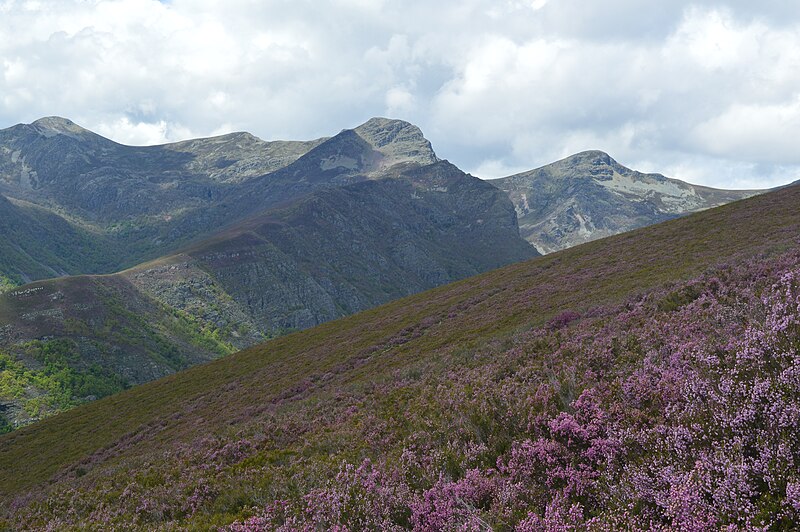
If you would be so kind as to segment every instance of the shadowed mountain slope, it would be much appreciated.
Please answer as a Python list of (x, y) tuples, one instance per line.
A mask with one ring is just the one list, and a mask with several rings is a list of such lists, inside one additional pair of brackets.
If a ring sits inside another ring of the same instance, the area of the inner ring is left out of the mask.
[(0, 347), (10, 363), (39, 372), (49, 351), (57, 350), (61, 357), (58, 368), (76, 372), (73, 382), (89, 373), (103, 375), (96, 392), (82, 386), (82, 395), (71, 397), (72, 380), (56, 393), (50, 380), (43, 384), (19, 374), (16, 391), (0, 389), (0, 416), (17, 426), (89, 398), (108, 393), (107, 381), (139, 384), (293, 330), (306, 328), (402, 297), (536, 255), (535, 250), (519, 237), (513, 206), (501, 191), (443, 161), (423, 166), (407, 162), (372, 179), (322, 190), (258, 215), (177, 253), (113, 275), (67, 277), (35, 282), (0, 295)]
[[(591, 394), (578, 401), (578, 382), (596, 382), (589, 394), (622, 393), (629, 389), (612, 379), (617, 371), (660, 363), (657, 345), (646, 365), (643, 361), (649, 349), (623, 330), (601, 347), (602, 357), (582, 363), (581, 345), (592, 340), (593, 332), (572, 341), (568, 325), (582, 316), (597, 320), (598, 331), (637, 317), (634, 311), (647, 301), (665, 319), (700, 296), (683, 282), (716, 266), (758, 258), (765, 276), (771, 259), (796, 248), (800, 225), (800, 187), (795, 186), (496, 270), (261, 344), (230, 356), (71, 410), (0, 438), (0, 492), (6, 502), (16, 498), (8, 523), (42, 523), (54, 518), (76, 526), (100, 518), (144, 528), (160, 525), (211, 528), (263, 512), (264, 524), (329, 516), (323, 498), (339, 496), (328, 480), (340, 472), (337, 482), (383, 499), (353, 499), (355, 511), (368, 503), (398, 527), (439, 515), (426, 501), (449, 501), (447, 487), (471, 503), (454, 514), (462, 525), (469, 516), (520, 522), (528, 508), (542, 516), (546, 501), (519, 499), (523, 513), (495, 513), (494, 498), (480, 507), (480, 493), (495, 497), (491, 482), (472, 485), (484, 478), (509, 477), (510, 486), (545, 486), (535, 456), (570, 461), (574, 452), (591, 490), (593, 475), (617, 468), (586, 449), (612, 453), (616, 441), (605, 436), (605, 410), (598, 411)], [(505, 386), (524, 394), (538, 390), (520, 410), (480, 399)], [(602, 509), (594, 491), (572, 493), (555, 480), (552, 488), (572, 503)], [(632, 421), (646, 427), (660, 403), (645, 397), (635, 403), (620, 401), (643, 417)], [(297, 514), (276, 514), (264, 507), (285, 499), (289, 513), (306, 499), (323, 505)], [(562, 343), (570, 347), (557, 358), (544, 357), (538, 369), (516, 373)], [(453, 384), (464, 371), (482, 375), (481, 388)], [(646, 391), (671, 383), (636, 373)], [(654, 505), (651, 515), (677, 526), (682, 521)], [(76, 515), (56, 515), (63, 501), (80, 502)], [(725, 275), (705, 281), (725, 300)], [(412, 492), (398, 491), (369, 491), (370, 482)], [(367, 457), (372, 465), (347, 469), (341, 463), (361, 463)], [(353, 524), (361, 513), (332, 518)], [(635, 512), (652, 511), (646, 500)], [(397, 468), (399, 477), (378, 473)], [(646, 292), (661, 287), (665, 292), (647, 296)], [(645, 327), (643, 339), (657, 333)]]
[(619, 164), (607, 154), (599, 151), (586, 151), (542, 167), (504, 178), (489, 181), (508, 194), (515, 206), (519, 220), (521, 235), (544, 254), (585, 242), (630, 230), (755, 195), (764, 191), (721, 190), (691, 184), (657, 174), (645, 174), (631, 170)]
[(18, 200), (11, 201), (0, 194), (0, 279), (5, 277), (17, 285), (39, 278), (56, 277), (87, 268), (93, 270), (113, 268), (120, 261), (120, 254), (115, 251), (105, 236), (72, 223), (48, 210), (27, 202)]

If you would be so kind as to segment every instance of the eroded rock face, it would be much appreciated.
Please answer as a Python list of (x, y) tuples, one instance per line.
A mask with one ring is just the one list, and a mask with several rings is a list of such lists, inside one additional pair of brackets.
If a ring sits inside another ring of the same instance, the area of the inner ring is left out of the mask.
[(445, 161), (426, 166), (408, 166), (384, 177), (320, 191), (289, 205), (252, 220), (241, 228), (232, 230), (226, 238), (209, 242), (187, 251), (203, 271), (209, 271), (227, 294), (256, 321), (258, 329), (268, 335), (287, 330), (305, 328), (508, 263), (534, 256), (536, 252), (519, 237), (513, 206), (504, 194), (485, 182), (467, 175)]
[(169, 260), (142, 266), (125, 273), (124, 277), (130, 281), (139, 291), (168, 308), (185, 314), (193, 319), (197, 328), (213, 331), (224, 331), (222, 338), (234, 348), (240, 349), (264, 338), (254, 321), (252, 315), (228, 295), (217, 279), (207, 271), (200, 268), (197, 262), (188, 256), (178, 255)]
[(430, 143), (419, 128), (407, 122), (382, 118), (372, 118), (364, 124), (358, 127), (354, 131), (378, 151), (384, 155), (389, 162), (389, 166), (400, 163), (409, 162), (425, 165), (434, 163), (439, 160), (435, 154)]
[(600, 238), (616, 234), (758, 194), (763, 191), (728, 191), (693, 185), (658, 174), (645, 174), (623, 167), (607, 154), (599, 151), (586, 151), (534, 170), (490, 182), (507, 193), (515, 206), (522, 236), (536, 247), (539, 252), (548, 253)]

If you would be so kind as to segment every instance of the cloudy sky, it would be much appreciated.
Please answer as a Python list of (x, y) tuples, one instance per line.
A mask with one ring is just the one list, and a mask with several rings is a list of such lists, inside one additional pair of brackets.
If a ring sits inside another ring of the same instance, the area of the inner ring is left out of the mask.
[(714, 1), (650, 0), (244, 0), (0, 0), (0, 128), (50, 115), (64, 116), (121, 143), (152, 144), (241, 130), (249, 131), (265, 139), (305, 139), (331, 135), (378, 115), (405, 119), (420, 126), (440, 156), (481, 177), (497, 177), (539, 166), (583, 149), (603, 149), (627, 166), (713, 186), (732, 188), (768, 187), (800, 179), (800, 2), (793, 0), (726, 0)]

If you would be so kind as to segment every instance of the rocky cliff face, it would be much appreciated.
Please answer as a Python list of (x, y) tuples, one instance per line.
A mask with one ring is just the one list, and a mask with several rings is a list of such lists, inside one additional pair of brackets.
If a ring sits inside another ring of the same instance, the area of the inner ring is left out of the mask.
[(383, 179), (360, 182), (315, 193), (287, 207), (273, 210), (226, 234), (187, 252), (206, 271), (212, 272), (225, 291), (257, 321), (259, 330), (272, 333), (287, 329), (305, 328), (385, 302), (535, 255), (535, 251), (519, 237), (512, 204), (498, 190), (444, 162), (422, 167), (412, 167)]
[(534, 170), (490, 182), (507, 193), (514, 204), (519, 220), (521, 235), (535, 246), (540, 253), (548, 253), (589, 241), (619, 233), (755, 195), (762, 191), (728, 191), (693, 185), (658, 174), (645, 174), (631, 170), (619, 164), (607, 154), (599, 151), (586, 151)]
[(393, 164), (412, 162), (422, 165), (432, 164), (439, 160), (435, 154), (430, 143), (424, 136), (421, 130), (412, 124), (402, 121), (383, 118), (373, 118), (355, 129), (355, 133), (369, 143), (372, 147), (383, 155), (389, 166)]

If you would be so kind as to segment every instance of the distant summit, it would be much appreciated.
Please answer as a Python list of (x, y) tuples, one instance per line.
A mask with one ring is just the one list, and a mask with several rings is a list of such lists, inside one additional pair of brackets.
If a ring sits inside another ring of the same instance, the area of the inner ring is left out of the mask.
[(430, 143), (424, 136), (421, 130), (416, 126), (405, 121), (375, 117), (353, 130), (377, 150), (392, 160), (393, 163), (412, 162), (425, 165), (439, 161)]
[(71, 121), (65, 118), (54, 116), (39, 119), (30, 124), (33, 128), (46, 137), (51, 137), (57, 135), (64, 135), (79, 139), (89, 135), (94, 135), (94, 134)]
[(521, 235), (543, 253), (548, 253), (600, 238), (630, 230), (758, 194), (761, 191), (729, 191), (694, 185), (658, 174), (646, 174), (626, 168), (603, 151), (584, 151), (539, 168), (507, 177), (490, 181), (508, 194), (514, 204), (519, 220)]

